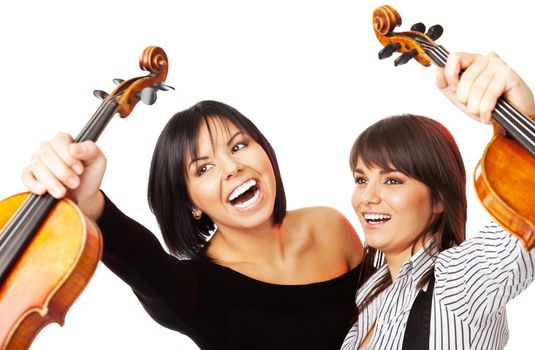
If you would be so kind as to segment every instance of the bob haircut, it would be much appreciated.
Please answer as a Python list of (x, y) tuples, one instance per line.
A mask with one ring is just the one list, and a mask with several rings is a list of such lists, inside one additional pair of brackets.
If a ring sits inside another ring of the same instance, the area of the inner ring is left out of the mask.
[(281, 224), (286, 214), (286, 199), (279, 168), (275, 153), (269, 142), (253, 123), (234, 108), (223, 103), (215, 101), (202, 101), (187, 109), (177, 113), (170, 119), (162, 131), (156, 144), (151, 164), (148, 187), (148, 199), (149, 205), (157, 220), (165, 243), (172, 254), (178, 257), (193, 257), (204, 248), (209, 238), (215, 229), (215, 224), (207, 215), (203, 215), (199, 221), (192, 217), (192, 205), (187, 188), (187, 158), (194, 159), (198, 150), (198, 134), (202, 125), (206, 125), (210, 131), (209, 119), (216, 118), (224, 125), (230, 123), (249, 136), (264, 149), (270, 161), (274, 171), (276, 184), (276, 194), (272, 221), (275, 226)]
[[(443, 202), (444, 211), (433, 216), (422, 232), (415, 239), (412, 246), (430, 232), (434, 238), (427, 252), (432, 255), (459, 244), (465, 240), (465, 229), (467, 213), (466, 194), (466, 174), (461, 154), (451, 133), (440, 123), (427, 117), (412, 115), (399, 115), (383, 119), (370, 126), (356, 139), (350, 154), (350, 167), (353, 172), (359, 160), (367, 166), (374, 166), (387, 170), (396, 170), (425, 184), (430, 190), (432, 203)], [(366, 251), (362, 266), (361, 285), (381, 266), (385, 264), (384, 254), (372, 247), (366, 246)], [(379, 282), (358, 307), (358, 313), (392, 282), (388, 273), (385, 279)], [(423, 276), (419, 284), (424, 285), (431, 276), (432, 270)]]

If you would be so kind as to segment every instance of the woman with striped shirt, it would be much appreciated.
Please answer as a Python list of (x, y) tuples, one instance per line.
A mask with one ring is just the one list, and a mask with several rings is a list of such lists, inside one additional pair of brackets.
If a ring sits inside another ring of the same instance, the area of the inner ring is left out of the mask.
[[(363, 228), (367, 245), (359, 282), (361, 286), (356, 295), (357, 311), (354, 322), (342, 346), (342, 350), (357, 349), (375, 350), (382, 349), (503, 349), (508, 339), (505, 304), (527, 288), (534, 278), (535, 251), (527, 252), (519, 241), (492, 222), (472, 238), (465, 240), (466, 207), (465, 183), (466, 177), (461, 155), (451, 134), (440, 123), (421, 116), (403, 115), (381, 120), (368, 128), (357, 138), (351, 152), (350, 163), (356, 183), (352, 202)], [(496, 55), (451, 54), (445, 68), (437, 70), (437, 86), (459, 107), (473, 117), (488, 123), (497, 100), (501, 96), (527, 115), (535, 115), (535, 103), (532, 92), (519, 76)]]

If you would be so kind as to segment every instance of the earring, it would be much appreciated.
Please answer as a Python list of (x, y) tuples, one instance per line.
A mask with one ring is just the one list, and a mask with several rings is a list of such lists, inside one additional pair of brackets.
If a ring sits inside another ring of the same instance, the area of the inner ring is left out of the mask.
[(202, 212), (200, 212), (192, 211), (192, 214), (195, 220), (200, 220), (202, 216)]

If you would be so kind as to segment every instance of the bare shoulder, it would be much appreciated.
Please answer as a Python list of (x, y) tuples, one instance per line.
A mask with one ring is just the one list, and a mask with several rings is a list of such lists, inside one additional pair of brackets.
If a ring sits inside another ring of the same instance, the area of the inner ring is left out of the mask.
[(299, 222), (306, 227), (306, 229), (320, 245), (331, 251), (343, 253), (351, 267), (358, 265), (362, 259), (363, 253), (363, 248), (359, 236), (347, 218), (340, 212), (332, 207), (322, 206), (315, 206), (298, 209), (291, 212), (295, 222)]

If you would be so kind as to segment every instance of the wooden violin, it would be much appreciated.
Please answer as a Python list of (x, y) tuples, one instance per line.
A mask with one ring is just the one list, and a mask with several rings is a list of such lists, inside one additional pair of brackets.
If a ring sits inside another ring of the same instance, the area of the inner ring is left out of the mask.
[[(56, 322), (62, 325), (67, 311), (85, 287), (94, 273), (100, 259), (102, 250), (102, 240), (97, 226), (82, 214), (73, 202), (67, 199), (57, 200), (48, 194), (42, 195), (22, 193), (10, 197), (0, 202), (0, 349), (27, 349), (39, 331), (49, 323)], [(139, 60), (140, 69), (150, 72), (145, 76), (124, 80), (114, 79), (119, 86), (109, 95), (102, 91), (94, 91), (95, 96), (102, 100), (101, 105), (74, 141), (97, 140), (112, 117), (118, 113), (123, 119), (129, 115), (139, 100), (149, 104), (154, 103), (157, 91), (173, 89), (163, 83), (167, 77), (168, 65), (166, 53), (160, 47), (150, 46), (144, 50)]]
[[(488, 212), (498, 223), (522, 242), (526, 249), (532, 249), (535, 245), (535, 207), (532, 202), (535, 189), (535, 122), (505, 100), (500, 97), (492, 114), (494, 133), (474, 171), (474, 184), (479, 199)], [(440, 67), (444, 67), (449, 54), (447, 50), (434, 42), (443, 32), (442, 27), (438, 25), (432, 26), (424, 35), (425, 25), (418, 23), (412, 26), (410, 31), (402, 32), (394, 32), (395, 27), (401, 25), (401, 18), (398, 12), (389, 5), (378, 7), (373, 13), (373, 25), (375, 33), (383, 48), (379, 53), (380, 60), (398, 52), (402, 54), (394, 61), (395, 65), (404, 64), (413, 58), (426, 67), (434, 64)]]

